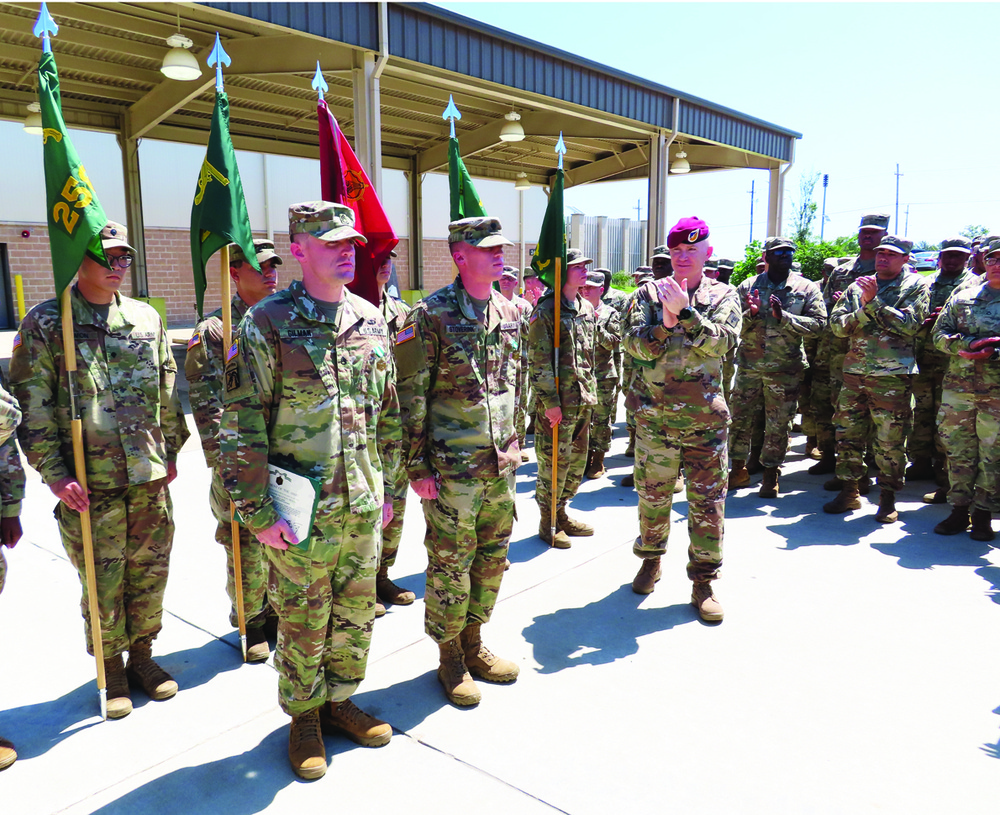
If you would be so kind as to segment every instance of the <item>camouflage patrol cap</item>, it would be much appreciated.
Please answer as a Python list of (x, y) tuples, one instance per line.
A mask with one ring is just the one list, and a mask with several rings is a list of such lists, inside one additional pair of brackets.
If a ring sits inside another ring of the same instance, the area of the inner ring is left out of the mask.
[(499, 219), (485, 216), (466, 218), (449, 223), (449, 245), (456, 243), (467, 243), (474, 247), (487, 248), (505, 245), (514, 245), (511, 241), (502, 236), (502, 226)]
[(908, 255), (912, 250), (913, 244), (911, 241), (892, 235), (886, 235), (881, 240), (876, 250), (885, 250), (900, 254), (904, 254)]
[(567, 250), (567, 266), (582, 264), (589, 264), (594, 263), (592, 259), (585, 256), (581, 249), (572, 248)]
[(885, 213), (872, 212), (863, 214), (860, 222), (859, 229), (872, 229), (887, 230), (889, 225), (890, 216)]
[(650, 280), (654, 279), (651, 271), (644, 271), (640, 273), (637, 269), (636, 276), (636, 284), (640, 285)]
[[(262, 264), (273, 259), (276, 265), (282, 265), (284, 261), (274, 252), (274, 242), (266, 239), (256, 239), (253, 241), (258, 264)], [(242, 262), (246, 260), (245, 254), (242, 247), (234, 243), (229, 245), (230, 255), (230, 264), (234, 264), (238, 262)]]
[(345, 205), (323, 201), (314, 201), (290, 205), (288, 212), (290, 237), (299, 234), (308, 234), (320, 240), (331, 242), (351, 239), (366, 244), (367, 240), (364, 235), (355, 229), (355, 218), (354, 211)]
[(972, 250), (970, 241), (964, 237), (956, 236), (942, 241), (940, 245), (940, 252), (951, 251), (961, 252), (970, 255)]
[(788, 238), (775, 236), (767, 238), (764, 247), (765, 253), (784, 248), (790, 249), (794, 251), (796, 247), (794, 241)]
[(108, 221), (103, 228), (100, 233), (103, 249), (107, 249), (119, 247), (124, 248), (134, 254), (137, 251), (132, 246), (127, 243), (127, 228), (120, 224), (112, 221)]
[(721, 270), (727, 270), (731, 271), (735, 269), (735, 264), (733, 260), (726, 258), (718, 258), (718, 268)]
[(654, 248), (653, 253), (651, 260), (660, 257), (670, 259), (669, 248), (665, 243), (664, 245), (660, 245)]
[(523, 274), (523, 278), (525, 281), (532, 278), (539, 278), (537, 273), (530, 265), (525, 268)]
[(718, 270), (718, 260), (714, 259), (710, 259), (704, 262), (704, 269), (714, 270)]
[(591, 286), (599, 287), (603, 288), (605, 284), (605, 278), (603, 272), (597, 269), (593, 269), (587, 271), (587, 278), (586, 285)]
[(829, 257), (824, 259), (822, 264), (824, 268), (833, 269), (840, 265), (841, 261), (840, 257)]
[(506, 278), (510, 278), (516, 281), (518, 277), (518, 271), (519, 271), (516, 267), (505, 265), (501, 276)]
[(649, 266), (644, 265), (636, 267), (633, 273), (633, 277), (637, 277), (643, 275), (652, 273), (652, 268)]
[(1000, 251), (1000, 237), (988, 243), (984, 242), (980, 245), (984, 255), (990, 255)]

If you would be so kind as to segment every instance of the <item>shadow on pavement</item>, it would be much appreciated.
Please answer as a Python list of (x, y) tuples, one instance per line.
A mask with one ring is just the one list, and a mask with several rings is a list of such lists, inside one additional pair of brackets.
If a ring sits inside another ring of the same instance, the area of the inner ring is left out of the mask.
[[(410, 733), (427, 718), (442, 708), (451, 706), (444, 696), (436, 674), (438, 660), (434, 658), (427, 671), (419, 675), (380, 690), (355, 694), (351, 699), (363, 710), (390, 723), (396, 731)], [(466, 708), (455, 707), (456, 710), (475, 710), (475, 706)]]

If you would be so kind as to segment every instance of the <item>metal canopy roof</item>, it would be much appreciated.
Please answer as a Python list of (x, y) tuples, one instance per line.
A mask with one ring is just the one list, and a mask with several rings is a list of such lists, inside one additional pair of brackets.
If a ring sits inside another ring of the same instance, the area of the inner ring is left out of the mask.
[[(450, 93), (463, 114), (456, 127), (467, 167), (474, 176), (513, 180), (522, 171), (536, 184), (547, 183), (554, 169), (553, 147), (561, 130), (568, 150), (565, 161), (567, 186), (602, 180), (647, 177), (651, 138), (671, 135), (677, 111), (676, 144), (683, 144), (693, 172), (743, 167), (774, 169), (791, 161), (796, 133), (425, 4), (327, 3), (52, 3), (49, 10), (61, 29), (52, 44), (59, 68), (65, 118), (70, 125), (180, 142), (206, 143), (214, 97), (214, 72), (206, 67), (200, 80), (186, 83), (168, 79), (158, 71), (168, 48), (165, 39), (180, 28), (203, 66), (217, 30), (233, 62), (225, 71), (234, 145), (240, 149), (317, 158), (316, 94), (310, 84), (318, 58), (330, 88), (325, 97), (348, 137), (354, 137), (354, 72), (369, 51), (385, 57), (379, 85), (383, 166), (427, 172), (446, 167), (449, 126), (440, 116)], [(33, 100), (40, 43), (30, 32), (39, 8), (37, 3), (0, 4), (0, 118), (21, 119)], [(521, 142), (500, 142), (499, 133), (511, 108), (519, 113), (527, 137)]]

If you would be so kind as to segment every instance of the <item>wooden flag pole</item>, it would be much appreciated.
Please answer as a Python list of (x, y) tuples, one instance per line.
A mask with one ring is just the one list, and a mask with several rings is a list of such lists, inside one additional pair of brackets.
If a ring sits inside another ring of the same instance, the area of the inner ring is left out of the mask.
[[(232, 543), (235, 592), (235, 602), (237, 607), (238, 627), (243, 658), (245, 663), (247, 659), (247, 646), (246, 623), (242, 582), (243, 578), (240, 545), (240, 526), (236, 516), (236, 509), (234, 503), (231, 499), (229, 503)], [(220, 250), (223, 333), (223, 347), (227, 355), (232, 343), (232, 315), (231, 292), (229, 268), (230, 264), (229, 258), (230, 250), (228, 244)]]
[[(98, 693), (102, 720), (107, 720), (107, 696), (100, 612), (98, 599), (93, 542), (89, 508), (79, 513), (82, 533), (84, 561), (92, 646), (96, 664)], [(62, 324), (63, 342), (70, 400), (71, 432), (76, 480), (81, 486), (84, 496), (88, 496), (86, 465), (83, 446), (82, 421), (79, 416), (76, 401), (75, 373), (77, 369), (71, 299), (71, 286), (67, 285), (62, 292)]]
[[(559, 382), (561, 309), (561, 257), (556, 257), (554, 283), (555, 295), (554, 352), (555, 389), (558, 398), (560, 394)], [(552, 428), (552, 443), (553, 447), (552, 461), (550, 525), (550, 546), (554, 546), (557, 524), (558, 490), (557, 485), (559, 424), (554, 424)]]

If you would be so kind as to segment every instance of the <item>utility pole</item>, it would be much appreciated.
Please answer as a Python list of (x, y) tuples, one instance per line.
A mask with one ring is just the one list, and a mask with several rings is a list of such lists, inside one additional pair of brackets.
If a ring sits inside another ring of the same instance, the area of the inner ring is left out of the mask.
[(754, 188), (755, 180), (752, 179), (751, 186), (751, 190), (749, 191), (750, 197), (750, 230), (749, 243), (753, 243), (753, 220), (754, 198)]
[(821, 227), (820, 242), (823, 242), (826, 216), (825, 214), (827, 193), (827, 189), (829, 180), (829, 174), (823, 174), (823, 200), (822, 204)]
[(905, 214), (904, 238), (908, 236), (908, 223), (910, 206), (911, 205), (907, 204)]
[(636, 208), (637, 212), (637, 221), (641, 223), (641, 199), (637, 199), (637, 204)]
[(899, 179), (902, 175), (899, 171), (899, 165), (897, 162), (896, 169), (896, 189), (895, 212), (895, 231), (898, 235), (899, 198)]

